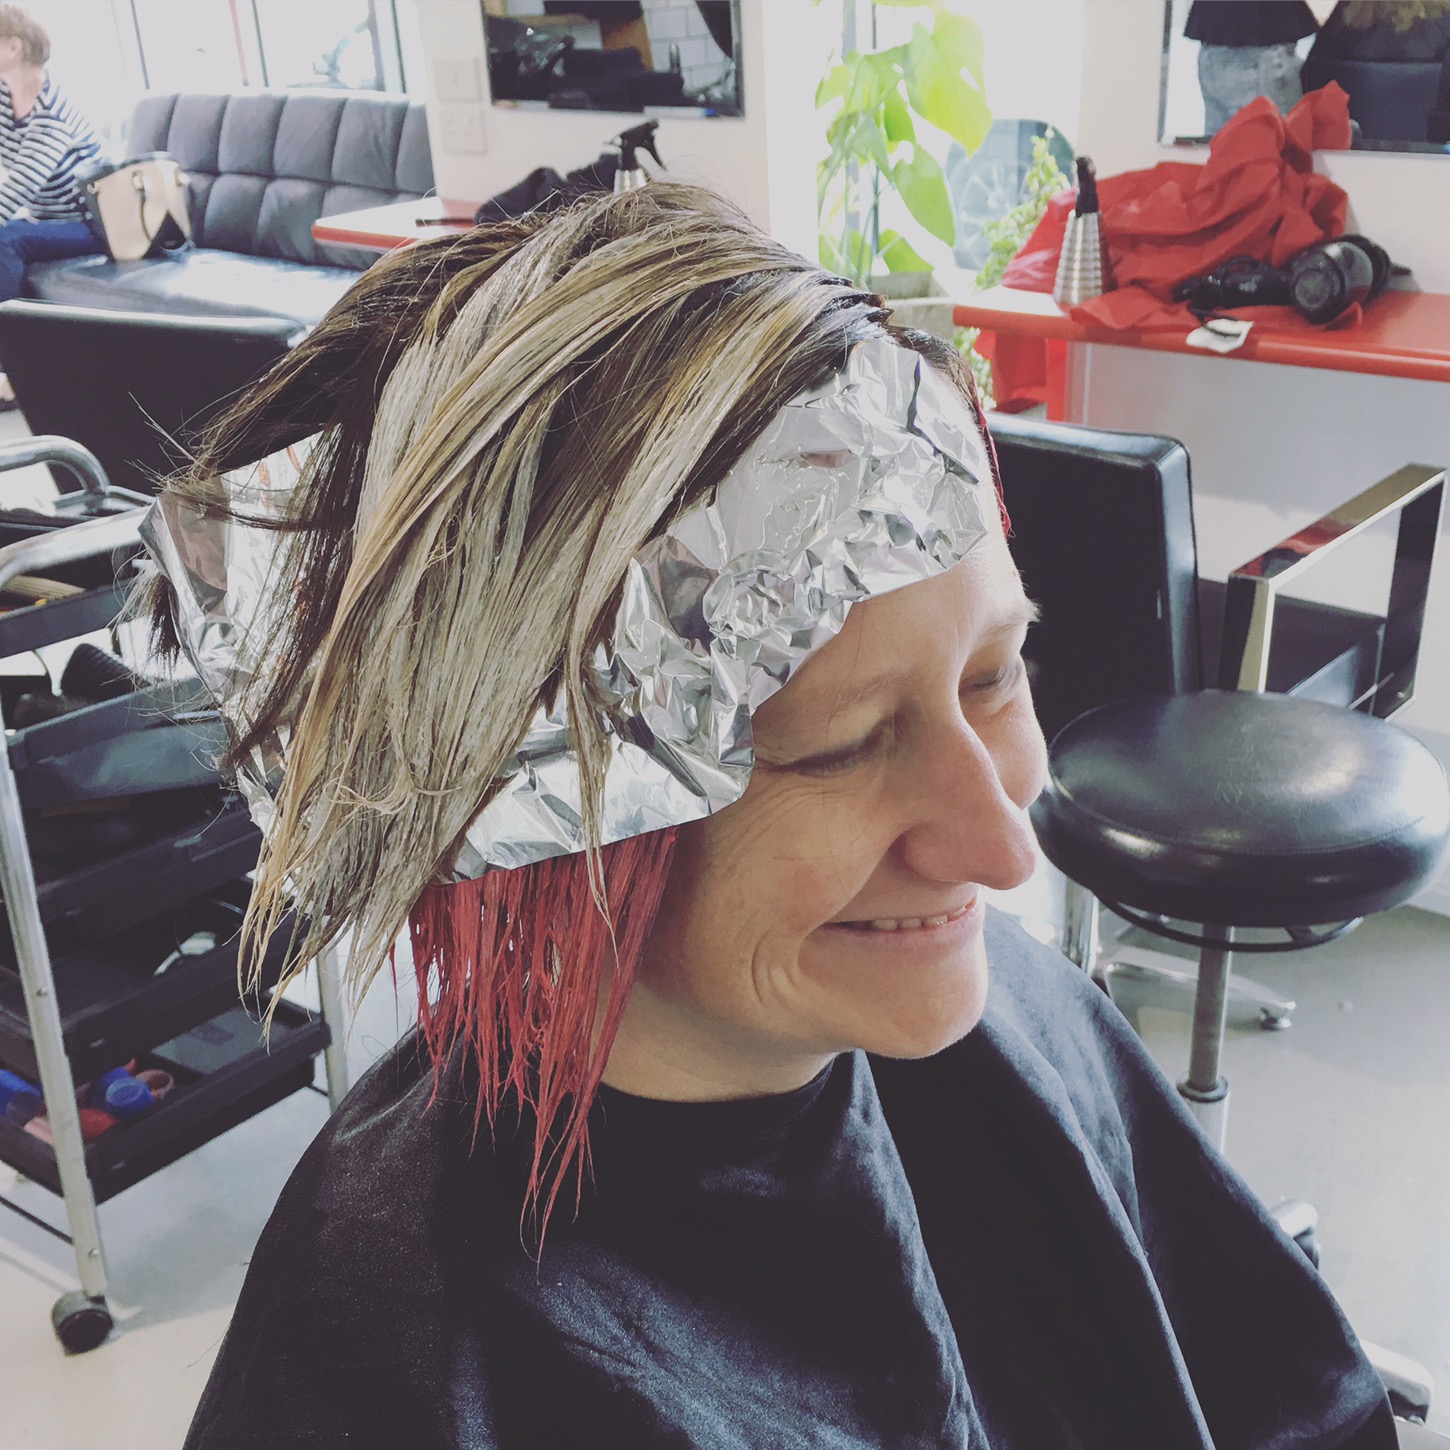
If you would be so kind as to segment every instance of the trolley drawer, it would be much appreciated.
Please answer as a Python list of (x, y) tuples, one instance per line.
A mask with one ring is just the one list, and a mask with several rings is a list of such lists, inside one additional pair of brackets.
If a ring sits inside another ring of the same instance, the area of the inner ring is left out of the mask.
[[(280, 1001), (273, 1019), (269, 1041), (264, 1043), (260, 1024), (240, 1007), (225, 1012), (153, 1052), (139, 1056), (138, 1067), (165, 1067), (176, 1083), (154, 1108), (135, 1118), (121, 1122), (85, 1145), (87, 1170), (97, 1204), (104, 1201), (291, 1094), (313, 1085), (315, 1056), (330, 1043), (328, 1026), (288, 1001)], [(14, 1123), (0, 1117), (0, 1159), (57, 1194), (62, 1191), (53, 1147)]]
[[(123, 1063), (158, 1042), (184, 1031), (238, 1003), (236, 935), (249, 897), (250, 885), (243, 880), (170, 908), (161, 915), (102, 942), (88, 943), (53, 958), (52, 966), (66, 1052), (75, 1078), (80, 1082)], [(19, 975), (8, 942), (9, 961), (0, 965), (0, 1065), (38, 1082), (38, 1063)], [(280, 972), (291, 940), (289, 929), (276, 935), (263, 962), (262, 985), (268, 990)], [(218, 944), (212, 951), (192, 956), (177, 956), (180, 943), (202, 931), (213, 933)]]

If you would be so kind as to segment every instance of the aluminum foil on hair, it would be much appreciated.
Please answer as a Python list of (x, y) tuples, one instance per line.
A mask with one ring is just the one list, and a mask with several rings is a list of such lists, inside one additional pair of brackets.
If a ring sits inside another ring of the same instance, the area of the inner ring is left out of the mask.
[[(163, 492), (148, 510), (140, 526), (140, 536), (156, 564), (172, 585), (177, 631), (189, 660), (234, 730), (245, 728), (248, 691), (272, 666), (266, 643), (275, 637), (273, 612), (287, 608), (287, 592), (277, 588), (276, 557), (285, 536), (277, 530), (242, 525), (205, 513)], [(316, 439), (310, 439), (222, 477), (228, 503), (257, 518), (284, 518)], [(273, 792), (285, 763), (286, 738), (282, 736), (253, 752), (250, 764), (238, 771), (237, 783), (259, 828), (269, 830), (274, 813)]]
[[(853, 604), (951, 569), (993, 526), (996, 503), (985, 445), (968, 403), (922, 357), (881, 335), (856, 346), (841, 374), (783, 407), (722, 482), (713, 498), (678, 519), (630, 563), (610, 641), (594, 658), (596, 694), (610, 747), (600, 818), (601, 844), (699, 819), (740, 798), (753, 764), (751, 715), (839, 630)], [(268, 637), (257, 625), (274, 604), (267, 574), (277, 535), (182, 513), (162, 497), (147, 516), (146, 543), (177, 591), (183, 641), (201, 676), (234, 722), (265, 656), (247, 642)], [(453, 880), (585, 850), (580, 774), (563, 700), (534, 717), (518, 750), (499, 770), (497, 790), (469, 827), (452, 868)], [(224, 480), (256, 512), (278, 506), (281, 470), (272, 460)], [(262, 782), (286, 752), (283, 739), (257, 759), (254, 779), (243, 784), (259, 826), (269, 828), (273, 803)]]

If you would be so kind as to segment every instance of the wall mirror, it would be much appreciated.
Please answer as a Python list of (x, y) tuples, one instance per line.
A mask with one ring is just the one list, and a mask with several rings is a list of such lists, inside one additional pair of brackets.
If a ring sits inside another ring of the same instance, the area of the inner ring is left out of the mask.
[(739, 0), (483, 0), (491, 94), (495, 104), (523, 107), (711, 117), (742, 115)]
[(1221, 0), (1166, 0), (1160, 98), (1160, 140), (1171, 145), (1206, 144), (1225, 116), (1257, 94), (1268, 94), (1284, 107), (1300, 94), (1336, 80), (1348, 94), (1355, 149), (1450, 154), (1450, 0), (1270, 0), (1266, 3), (1225, 3)]

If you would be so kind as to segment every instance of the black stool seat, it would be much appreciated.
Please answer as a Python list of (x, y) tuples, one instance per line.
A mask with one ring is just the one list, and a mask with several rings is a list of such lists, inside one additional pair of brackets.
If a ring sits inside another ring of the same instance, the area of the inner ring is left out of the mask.
[(1061, 730), (1050, 745), (1049, 783), (1031, 812), (1043, 852), (1063, 873), (1104, 900), (1196, 923), (1251, 927), (1308, 926), (1368, 915), (1405, 901), (1435, 873), (1450, 838), (1450, 789), (1437, 757), (1407, 732), (1372, 716), (1287, 695), (1207, 691), (1116, 702), (1084, 714)]

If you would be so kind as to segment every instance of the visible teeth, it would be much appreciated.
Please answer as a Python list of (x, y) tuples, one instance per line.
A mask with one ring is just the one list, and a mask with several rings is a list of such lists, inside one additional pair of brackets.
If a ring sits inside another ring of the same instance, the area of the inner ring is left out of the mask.
[(963, 915), (968, 908), (964, 907), (957, 911), (925, 918), (876, 919), (854, 924), (858, 927), (880, 932), (890, 932), (940, 926), (948, 923)]

